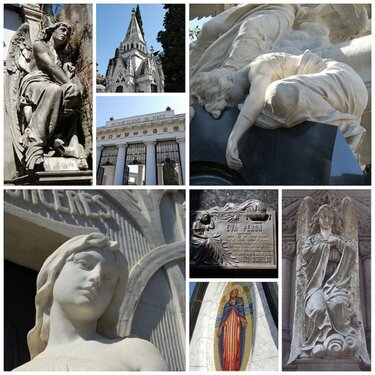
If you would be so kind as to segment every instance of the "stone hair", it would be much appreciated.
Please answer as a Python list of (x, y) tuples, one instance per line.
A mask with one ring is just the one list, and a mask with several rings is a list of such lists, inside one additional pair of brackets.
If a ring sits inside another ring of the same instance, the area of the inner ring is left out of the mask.
[(49, 41), (54, 31), (60, 27), (62, 25), (66, 26), (69, 32), (69, 37), (70, 37), (72, 30), (72, 26), (64, 22), (58, 22), (48, 26), (42, 30), (41, 36), (40, 40), (45, 41)]
[(36, 312), (35, 325), (30, 331), (27, 338), (30, 354), (32, 359), (46, 348), (49, 337), (49, 325), (50, 312), (53, 300), (53, 287), (62, 269), (66, 263), (73, 255), (88, 249), (93, 249), (113, 252), (118, 276), (117, 282), (112, 299), (106, 310), (98, 320), (97, 329), (97, 333), (109, 338), (118, 338), (117, 329), (119, 310), (125, 294), (126, 287), (128, 276), (128, 264), (125, 257), (118, 249), (118, 243), (114, 241), (110, 241), (106, 236), (100, 233), (94, 233), (87, 235), (82, 235), (72, 238), (63, 244), (46, 259), (37, 277), (37, 290), (35, 300)]

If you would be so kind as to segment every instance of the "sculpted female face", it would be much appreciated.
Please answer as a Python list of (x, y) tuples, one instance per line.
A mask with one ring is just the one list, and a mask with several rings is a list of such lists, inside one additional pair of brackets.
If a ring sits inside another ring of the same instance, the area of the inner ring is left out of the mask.
[(96, 320), (101, 317), (111, 301), (117, 281), (117, 276), (114, 253), (107, 251), (98, 251), (94, 249), (90, 249), (74, 254), (64, 265), (54, 285), (53, 292), (53, 303), (59, 303), (67, 316), (79, 320)]
[(334, 213), (332, 209), (328, 208), (323, 208), (319, 215), (319, 224), (321, 228), (327, 230), (327, 229), (331, 229), (334, 223)]

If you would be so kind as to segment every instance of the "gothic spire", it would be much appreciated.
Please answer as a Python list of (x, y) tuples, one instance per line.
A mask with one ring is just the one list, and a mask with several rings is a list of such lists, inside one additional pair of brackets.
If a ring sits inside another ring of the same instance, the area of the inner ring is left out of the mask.
[(123, 44), (130, 43), (136, 43), (141, 42), (145, 45), (146, 44), (141, 32), (139, 25), (137, 21), (135, 13), (135, 9), (132, 9), (132, 12), (131, 19)]

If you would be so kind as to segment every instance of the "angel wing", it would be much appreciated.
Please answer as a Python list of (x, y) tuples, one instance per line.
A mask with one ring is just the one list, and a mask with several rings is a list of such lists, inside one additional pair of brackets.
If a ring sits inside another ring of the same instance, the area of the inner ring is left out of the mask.
[[(358, 219), (351, 198), (346, 197), (342, 199), (341, 208), (341, 213), (343, 220), (343, 226), (342, 237), (347, 241), (354, 251), (355, 255), (355, 261), (352, 266), (351, 285), (352, 300), (354, 304), (355, 311), (359, 321), (362, 322), (359, 332), (359, 342), (366, 343), (362, 314), (360, 306), (359, 279), (359, 257), (358, 234)], [(360, 346), (360, 358), (366, 363), (370, 363), (370, 359), (365, 344)]]
[(304, 321), (304, 312), (302, 313), (301, 309), (304, 310), (304, 296), (306, 292), (306, 277), (303, 270), (301, 252), (305, 245), (307, 240), (311, 235), (310, 223), (313, 215), (314, 202), (312, 198), (309, 196), (304, 198), (298, 210), (296, 240), (296, 274), (295, 297), (294, 317), (293, 324), (293, 330), (290, 354), (288, 364), (292, 363), (298, 356), (303, 343)]
[(32, 54), (32, 45), (30, 35), (29, 25), (25, 22), (18, 29), (11, 40), (8, 51), (8, 55), (6, 63), (5, 92), (5, 112), (9, 125), (15, 152), (20, 161), (23, 159), (23, 147), (19, 141), (23, 132), (23, 122), (18, 110), (19, 92), (21, 80), (29, 71), (29, 64)]
[(189, 10), (189, 19), (192, 20), (196, 18), (200, 19), (205, 17), (209, 17), (209, 16), (213, 17), (226, 10), (239, 4), (191, 4)]

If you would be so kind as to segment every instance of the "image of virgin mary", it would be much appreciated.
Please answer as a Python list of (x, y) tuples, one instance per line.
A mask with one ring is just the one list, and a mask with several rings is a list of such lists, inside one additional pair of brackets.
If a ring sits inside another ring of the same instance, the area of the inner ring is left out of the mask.
[(221, 367), (223, 371), (238, 371), (240, 370), (244, 354), (245, 341), (247, 321), (246, 318), (243, 298), (238, 296), (239, 292), (238, 289), (231, 290), (229, 300), (225, 303), (221, 320), (217, 334), (218, 336), (218, 347)]

